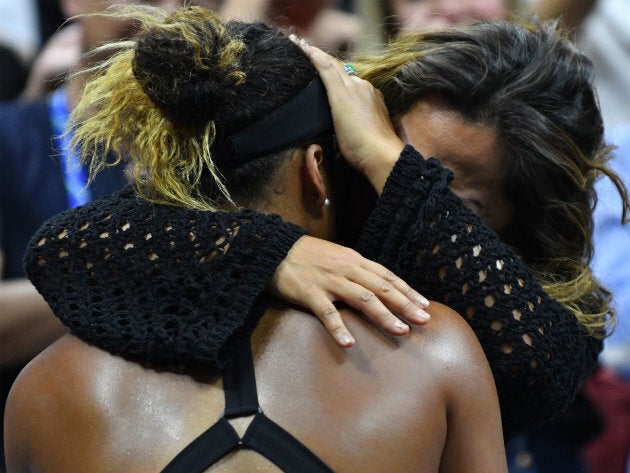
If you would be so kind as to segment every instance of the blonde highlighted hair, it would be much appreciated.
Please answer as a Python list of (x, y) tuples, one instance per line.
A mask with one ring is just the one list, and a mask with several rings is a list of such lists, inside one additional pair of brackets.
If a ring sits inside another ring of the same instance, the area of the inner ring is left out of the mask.
[(249, 204), (264, 195), (279, 163), (286, 159), (287, 153), (279, 153), (241, 163), (222, 158), (219, 163), (212, 146), (260, 119), (293, 97), (316, 77), (316, 71), (301, 49), (276, 29), (263, 24), (232, 21), (225, 23), (212, 11), (199, 7), (187, 6), (169, 13), (157, 8), (133, 6), (109, 10), (102, 14), (115, 19), (125, 18), (134, 20), (138, 26), (138, 38), (104, 45), (94, 53), (115, 53), (111, 57), (88, 71), (92, 76), (88, 81), (80, 102), (71, 117), (72, 144), (83, 160), (89, 164), (92, 175), (104, 167), (125, 161), (130, 166), (134, 184), (140, 194), (150, 200), (198, 210), (233, 209), (240, 201)]
[[(171, 13), (155, 8), (124, 7), (97, 14), (113, 18), (130, 18), (139, 22), (140, 39), (109, 43), (97, 48), (92, 54), (116, 52), (106, 60), (86, 72), (94, 75), (86, 84), (81, 99), (70, 117), (71, 145), (83, 161), (89, 164), (91, 176), (106, 166), (117, 165), (124, 159), (128, 163), (137, 191), (150, 200), (179, 205), (190, 209), (213, 210), (217, 208), (216, 202), (208, 197), (200, 186), (202, 175), (209, 172), (227, 200), (232, 201), (213, 160), (210, 148), (215, 138), (215, 122), (210, 119), (199, 125), (174, 123), (172, 118), (150, 98), (145, 89), (150, 74), (143, 76), (134, 71), (138, 44), (149, 35), (176, 36), (188, 43), (194, 54), (191, 58), (198, 70), (211, 72), (206, 60), (208, 38), (200, 37), (199, 32), (211, 27), (222, 46), (214, 73), (223, 73), (223, 79), (236, 86), (245, 81), (245, 73), (234, 68), (244, 48), (243, 42), (238, 38), (233, 38), (217, 16), (210, 11), (199, 7), (191, 7)], [(171, 83), (176, 88), (178, 77)]]

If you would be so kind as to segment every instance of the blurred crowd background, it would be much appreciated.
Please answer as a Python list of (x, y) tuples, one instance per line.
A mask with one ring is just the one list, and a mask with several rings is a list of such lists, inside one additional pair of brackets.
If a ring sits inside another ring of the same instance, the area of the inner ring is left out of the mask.
[[(342, 58), (351, 53), (371, 50), (381, 47), (388, 37), (426, 26), (467, 23), (480, 20), (525, 21), (535, 15), (542, 20), (560, 18), (581, 49), (594, 61), (597, 73), (596, 84), (609, 142), (617, 147), (613, 168), (630, 183), (630, 26), (630, 0), (200, 0), (193, 2), (217, 10), (223, 17), (264, 21), (285, 27), (316, 45)], [(606, 342), (599, 369), (595, 372), (570, 410), (551, 424), (514, 440), (508, 449), (511, 473), (628, 473), (630, 444), (630, 255), (630, 229), (619, 224), (620, 201), (614, 199), (614, 191), (601, 184), (596, 212), (594, 270), (601, 280), (613, 291), (619, 316), (618, 328)], [(0, 0), (0, 110), (45, 100), (81, 62), (83, 53), (99, 43), (124, 36), (125, 28), (100, 23), (95, 19), (72, 20), (74, 15), (98, 10), (117, 3), (141, 3), (169, 7), (177, 5), (179, 1), (19, 0)], [(21, 225), (14, 213), (4, 212), (12, 195), (0, 189), (0, 246), (0, 379), (2, 386), (2, 404), (16, 371), (62, 332), (25, 278), (20, 266), (21, 254), (7, 243), (9, 234)], [(27, 176), (9, 176), (2, 154), (7, 146), (0, 135), (1, 186), (9, 179), (22, 180)], [(18, 312), (27, 308), (31, 312), (28, 318)], [(39, 204), (33, 195), (33, 209)]]

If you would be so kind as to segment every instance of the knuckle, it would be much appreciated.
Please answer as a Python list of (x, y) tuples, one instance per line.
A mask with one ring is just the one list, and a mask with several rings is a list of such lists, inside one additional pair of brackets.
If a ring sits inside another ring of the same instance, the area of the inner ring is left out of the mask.
[(393, 287), (391, 283), (387, 281), (383, 281), (380, 286), (380, 290), (385, 293), (390, 291), (394, 288)]
[(324, 321), (332, 321), (338, 313), (336, 307), (333, 305), (327, 305), (320, 310), (320, 318)]
[(402, 309), (403, 314), (404, 313), (407, 313), (413, 311), (415, 311), (415, 306), (411, 301), (407, 301), (404, 305)]
[(387, 269), (384, 278), (385, 279), (389, 282), (391, 283), (395, 282), (398, 278), (392, 271), (388, 270)]
[(386, 309), (378, 311), (378, 314), (375, 314), (374, 319), (376, 321), (382, 326), (386, 326), (390, 325), (394, 323), (399, 319)]
[(346, 259), (352, 260), (362, 258), (362, 256), (356, 251), (350, 248), (344, 247), (344, 249), (342, 253), (343, 257), (348, 258)]
[(367, 303), (373, 300), (375, 295), (372, 291), (366, 289), (361, 292), (360, 297), (360, 298), (363, 303)]

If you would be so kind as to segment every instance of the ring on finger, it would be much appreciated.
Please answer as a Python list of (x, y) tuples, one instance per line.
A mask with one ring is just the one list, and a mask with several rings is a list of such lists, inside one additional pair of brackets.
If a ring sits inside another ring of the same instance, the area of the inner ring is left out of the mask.
[(346, 73), (346, 74), (351, 75), (357, 75), (357, 71), (355, 67), (353, 65), (346, 63), (343, 66)]

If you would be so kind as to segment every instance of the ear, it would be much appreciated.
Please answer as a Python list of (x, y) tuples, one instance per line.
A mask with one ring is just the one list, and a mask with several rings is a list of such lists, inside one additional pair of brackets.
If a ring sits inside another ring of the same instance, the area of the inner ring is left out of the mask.
[(327, 190), (324, 178), (322, 165), (324, 157), (322, 147), (317, 144), (311, 144), (306, 150), (304, 154), (304, 163), (302, 175), (303, 185), (303, 197), (306, 203), (310, 203), (309, 207), (314, 207), (320, 210), (324, 205), (327, 195)]

